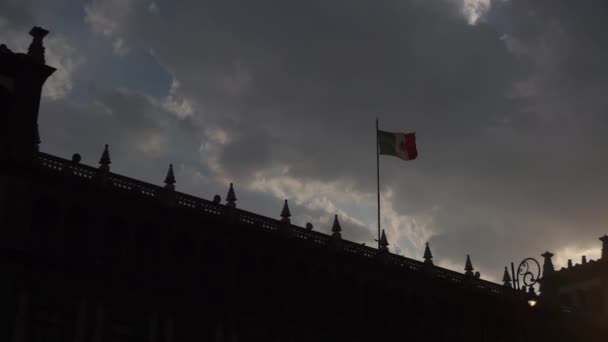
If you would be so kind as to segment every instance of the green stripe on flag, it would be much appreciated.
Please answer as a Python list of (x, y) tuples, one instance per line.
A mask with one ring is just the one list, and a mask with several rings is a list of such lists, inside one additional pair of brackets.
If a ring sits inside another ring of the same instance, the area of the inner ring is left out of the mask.
[(398, 156), (396, 149), (396, 136), (394, 133), (378, 130), (378, 140), (379, 152), (380, 154)]

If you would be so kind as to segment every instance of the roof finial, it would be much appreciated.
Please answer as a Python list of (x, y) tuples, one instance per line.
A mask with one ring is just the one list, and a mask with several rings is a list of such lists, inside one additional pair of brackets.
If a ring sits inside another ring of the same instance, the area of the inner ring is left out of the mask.
[(433, 256), (430, 249), (428, 241), (426, 244), (423, 259), (424, 257), (424, 263), (426, 264), (433, 265), (433, 261), (432, 260)]
[(382, 230), (382, 231), (379, 243), (379, 250), (383, 252), (388, 252), (388, 248), (389, 244), (387, 240), (386, 235), (384, 230)]
[(331, 229), (332, 235), (332, 236), (337, 238), (341, 238), (341, 230), (342, 232), (341, 226), (338, 219), (338, 215), (336, 214), (334, 218), (334, 221)]
[(502, 282), (503, 280), (503, 285), (507, 287), (511, 287), (512, 286), (511, 282), (511, 278), (508, 271), (506, 265), (503, 273), (503, 277)]
[(608, 235), (605, 235), (601, 237), (598, 239), (602, 242), (601, 259), (605, 259), (608, 258)]
[(167, 189), (174, 190), (176, 181), (174, 175), (172, 164), (170, 164), (166, 177), (164, 181), (166, 190)]
[(290, 218), (291, 214), (288, 205), (288, 201), (286, 198), (284, 201), (284, 205), (281, 212), (280, 217), (281, 215), (281, 221), (286, 223), (290, 223)]
[(105, 171), (109, 171), (110, 169), (109, 165), (111, 164), (110, 156), (109, 155), (108, 144), (105, 144), (104, 151), (103, 149), (102, 155), (99, 161), (100, 166), (99, 167), (100, 170)]
[(470, 257), (471, 256), (467, 255), (465, 266), (464, 271), (465, 269), (465, 275), (469, 276), (473, 276), (473, 272), (472, 272), (474, 269), (471, 262)]
[(50, 32), (40, 27), (36, 26), (31, 29), (29, 33), (33, 38), (33, 39), (28, 49), (28, 55), (32, 58), (37, 62), (41, 64), (45, 64), (45, 49), (43, 45), (43, 40), (45, 36)]
[(226, 198), (227, 206), (232, 208), (236, 208), (236, 202), (237, 200), (233, 186), (233, 183), (230, 183), (229, 189)]
[(540, 255), (544, 258), (543, 269), (543, 274), (542, 276), (544, 277), (554, 272), (555, 271), (554, 266), (551, 259), (554, 255), (554, 254), (548, 251)]

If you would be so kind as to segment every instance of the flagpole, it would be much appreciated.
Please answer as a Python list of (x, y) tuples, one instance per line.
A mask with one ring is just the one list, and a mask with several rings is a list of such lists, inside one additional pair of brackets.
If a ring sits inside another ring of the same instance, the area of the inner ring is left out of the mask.
[(378, 243), (378, 249), (380, 248), (381, 228), (380, 204), (380, 192), (379, 169), (379, 145), (378, 122), (378, 118), (376, 118), (376, 139), (377, 173), (377, 212), (378, 218), (377, 216), (378, 223), (377, 221), (378, 237), (377, 239)]

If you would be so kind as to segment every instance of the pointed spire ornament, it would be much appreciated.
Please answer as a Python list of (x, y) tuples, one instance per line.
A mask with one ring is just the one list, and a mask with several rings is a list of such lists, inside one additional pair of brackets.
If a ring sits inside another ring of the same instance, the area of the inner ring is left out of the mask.
[(174, 185), (176, 182), (174, 175), (172, 164), (170, 164), (169, 169), (166, 176), (165, 181), (164, 179), (165, 186), (164, 186), (166, 189), (173, 190), (175, 189), (175, 185)]
[(554, 272), (555, 271), (554, 266), (551, 259), (554, 255), (554, 254), (548, 251), (540, 255), (544, 258), (543, 269), (543, 274), (542, 276), (544, 277)]
[(110, 166), (111, 162), (109, 154), (108, 145), (109, 144), (105, 144), (104, 151), (103, 149), (102, 155), (99, 161), (100, 167), (99, 165), (99, 169), (106, 172), (110, 170), (109, 164)]
[(511, 278), (508, 271), (506, 265), (503, 273), (503, 277), (502, 282), (503, 280), (503, 285), (507, 287), (512, 287), (511, 280)]
[(472, 272), (474, 269), (471, 262), (470, 257), (471, 256), (467, 255), (465, 266), (465, 275), (469, 276), (473, 276), (473, 272)]
[(426, 264), (433, 265), (433, 261), (432, 260), (433, 256), (430, 249), (428, 242), (427, 241), (426, 245), (423, 258), (424, 258), (424, 263)]
[(332, 237), (341, 238), (341, 230), (342, 232), (341, 226), (338, 219), (338, 215), (336, 214), (334, 218), (334, 221), (331, 229), (332, 235)]
[(281, 215), (281, 221), (286, 223), (290, 223), (290, 218), (291, 214), (288, 205), (288, 201), (286, 198), (284, 201), (284, 205), (281, 212), (280, 217)]
[(382, 230), (382, 231), (379, 243), (379, 250), (384, 252), (388, 252), (388, 248), (389, 244), (387, 240), (386, 235), (384, 230)]
[(50, 32), (40, 27), (33, 27), (29, 33), (33, 38), (33, 39), (28, 49), (28, 56), (29, 56), (38, 63), (45, 64), (45, 49), (43, 45), (43, 40), (45, 36)]
[(233, 186), (233, 183), (230, 183), (229, 189), (226, 198), (227, 206), (232, 208), (236, 208), (236, 202), (237, 200)]

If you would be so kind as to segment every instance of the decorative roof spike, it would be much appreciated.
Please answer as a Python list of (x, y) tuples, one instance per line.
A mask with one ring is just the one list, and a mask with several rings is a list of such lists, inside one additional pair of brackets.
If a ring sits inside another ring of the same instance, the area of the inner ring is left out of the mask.
[(338, 219), (338, 215), (336, 214), (334, 218), (334, 221), (331, 230), (333, 238), (334, 237), (341, 238), (341, 230), (342, 232), (341, 226)]
[(388, 248), (389, 244), (384, 230), (382, 230), (381, 236), (379, 242), (379, 250), (382, 251), (388, 251)]
[(503, 280), (503, 285), (507, 287), (511, 287), (512, 286), (511, 282), (511, 278), (508, 271), (506, 265), (503, 273), (503, 277), (502, 282)]
[(226, 198), (227, 206), (230, 207), (235, 208), (236, 206), (236, 202), (237, 200), (233, 186), (233, 183), (230, 183), (229, 189)]
[(465, 269), (465, 275), (469, 276), (473, 276), (473, 272), (472, 272), (474, 269), (471, 262), (470, 257), (471, 256), (467, 255), (465, 266), (464, 271)]
[(601, 237), (600, 236), (599, 240), (602, 241), (602, 246), (601, 259), (607, 259), (608, 257), (608, 235), (605, 235)]
[(427, 241), (426, 245), (423, 258), (424, 258), (424, 263), (427, 264), (433, 265), (433, 261), (432, 260), (433, 256), (430, 249), (428, 242)]
[(284, 205), (281, 212), (280, 217), (281, 215), (281, 221), (283, 222), (290, 223), (290, 219), (291, 215), (288, 205), (288, 201), (286, 198), (284, 201)]
[(45, 64), (45, 49), (43, 45), (43, 40), (45, 36), (50, 32), (40, 27), (36, 26), (31, 29), (29, 33), (33, 38), (33, 39), (28, 49), (28, 55), (32, 58), (38, 63)]
[(164, 181), (166, 190), (167, 189), (173, 190), (175, 189), (175, 185), (174, 185), (176, 182), (173, 170), (172, 164), (170, 164), (169, 169), (166, 176)]
[(99, 161), (100, 167), (98, 168), (104, 171), (109, 171), (110, 169), (109, 164), (110, 166), (111, 162), (108, 148), (108, 144), (105, 144), (104, 151), (103, 149), (102, 155)]
[(554, 266), (551, 259), (554, 255), (554, 254), (548, 251), (540, 255), (544, 258), (543, 269), (543, 277), (552, 273), (555, 271)]

